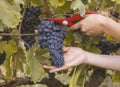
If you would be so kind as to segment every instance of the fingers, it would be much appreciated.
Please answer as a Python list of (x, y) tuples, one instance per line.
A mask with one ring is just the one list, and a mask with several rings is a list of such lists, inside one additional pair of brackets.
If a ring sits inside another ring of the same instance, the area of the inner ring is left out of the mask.
[(81, 23), (79, 22), (77, 23), (72, 26), (71, 25), (71, 30), (76, 30), (80, 28), (81, 27)]
[(54, 66), (44, 65), (42, 66), (46, 69), (53, 69), (57, 67)]
[(68, 69), (68, 67), (64, 67), (63, 65), (63, 67), (51, 69), (49, 72), (52, 73), (57, 72), (63, 70)]
[(43, 64), (43, 68), (48, 69), (49, 69), (49, 72), (52, 73), (56, 72), (67, 69), (69, 68), (64, 66), (59, 68), (58, 68), (54, 66), (44, 65)]

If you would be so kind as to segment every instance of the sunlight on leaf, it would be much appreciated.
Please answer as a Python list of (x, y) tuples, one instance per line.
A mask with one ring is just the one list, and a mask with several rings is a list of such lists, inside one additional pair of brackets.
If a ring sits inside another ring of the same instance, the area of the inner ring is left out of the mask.
[(51, 5), (54, 7), (61, 6), (63, 6), (65, 2), (65, 0), (49, 0)]
[(21, 15), (19, 11), (20, 10), (16, 11), (17, 10), (13, 8), (15, 7), (11, 5), (6, 1), (4, 0), (0, 0), (0, 7), (1, 5), (0, 10), (1, 14), (0, 12), (0, 18), (4, 24), (8, 27), (14, 28), (18, 25), (20, 21)]
[(76, 0), (72, 2), (71, 7), (73, 10), (79, 10), (79, 12), (81, 16), (85, 15), (85, 6), (81, 0)]

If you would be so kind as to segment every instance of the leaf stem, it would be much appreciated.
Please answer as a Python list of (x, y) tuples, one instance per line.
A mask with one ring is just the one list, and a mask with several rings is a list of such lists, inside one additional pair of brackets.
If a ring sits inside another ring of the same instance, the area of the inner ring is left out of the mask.
[(45, 7), (47, 11), (47, 16), (48, 18), (52, 17), (52, 14), (49, 7), (47, 0), (43, 0), (45, 4)]

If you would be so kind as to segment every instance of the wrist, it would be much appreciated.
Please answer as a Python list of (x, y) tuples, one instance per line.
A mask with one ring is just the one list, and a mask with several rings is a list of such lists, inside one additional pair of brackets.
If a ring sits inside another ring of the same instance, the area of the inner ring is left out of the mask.
[(88, 64), (88, 59), (90, 55), (90, 53), (86, 51), (85, 52), (85, 56), (83, 62), (83, 64)]
[[(103, 32), (106, 34), (110, 34), (112, 25), (115, 24), (115, 21), (109, 18), (107, 18), (105, 17), (102, 24), (103, 28)], [(112, 31), (112, 33), (113, 33), (113, 32)]]
[(109, 18), (104, 17), (100, 19), (103, 19), (100, 21), (100, 25), (103, 32), (103, 33), (107, 33), (110, 20)]

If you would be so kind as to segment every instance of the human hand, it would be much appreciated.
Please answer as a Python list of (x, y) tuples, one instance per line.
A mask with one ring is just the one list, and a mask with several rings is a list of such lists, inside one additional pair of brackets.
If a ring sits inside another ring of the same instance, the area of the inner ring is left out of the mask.
[(81, 64), (85, 63), (87, 56), (86, 57), (86, 52), (79, 48), (75, 47), (66, 47), (63, 49), (64, 53), (64, 65), (63, 66), (58, 68), (58, 67), (53, 66), (49, 65), (43, 65), (44, 68), (49, 70), (50, 74), (51, 73), (63, 70), (71, 68), (80, 64)]
[(106, 20), (110, 18), (108, 18), (98, 14), (89, 14), (91, 15), (87, 15), (84, 19), (77, 23), (72, 26), (71, 29), (74, 30), (81, 28), (80, 30), (86, 34), (86, 35), (90, 36), (94, 36), (99, 35), (105, 33), (104, 29), (105, 31), (105, 26), (104, 25), (107, 21)]

